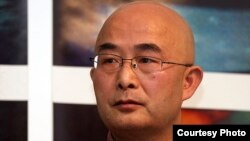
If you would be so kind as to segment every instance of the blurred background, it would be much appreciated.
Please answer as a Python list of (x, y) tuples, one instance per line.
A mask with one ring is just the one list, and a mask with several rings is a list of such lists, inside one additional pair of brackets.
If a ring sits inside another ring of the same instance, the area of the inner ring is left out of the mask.
[[(16, 89), (17, 93), (13, 94), (13, 97), (20, 97), (22, 91), (19, 91), (19, 86), (22, 86), (26, 84), (19, 84), (19, 80), (27, 76), (22, 74), (22, 67), (20, 73), (14, 75), (10, 74), (13, 72), (20, 72), (18, 67), (27, 66), (27, 48), (28, 50), (27, 43), (27, 0), (0, 0), (0, 141), (27, 141), (27, 100), (18, 100), (8, 99), (9, 95), (12, 95), (8, 92), (14, 92), (15, 90), (10, 89)], [(23, 75), (24, 77), (20, 76), (19, 78), (19, 74)], [(15, 71), (16, 65), (18, 70)], [(11, 87), (7, 87), (5, 86), (11, 85)], [(22, 89), (27, 89), (23, 87)], [(22, 82), (26, 81), (21, 80)], [(13, 77), (17, 77), (13, 79)]]
[[(196, 49), (196, 64), (200, 65), (207, 72), (236, 73), (250, 74), (250, 68), (250, 4), (248, 0), (170, 0), (157, 0), (174, 9), (182, 15), (188, 22), (191, 26), (194, 32)], [(54, 0), (54, 23), (54, 35), (53, 62), (54, 66), (75, 67), (87, 67), (92, 66), (88, 58), (94, 55), (93, 49), (95, 44), (96, 37), (103, 23), (110, 13), (122, 4), (135, 0), (80, 0), (76, 1), (64, 0)], [(98, 116), (96, 106), (84, 104), (69, 104), (54, 102), (54, 141), (81, 140), (87, 139), (90, 140), (100, 140), (106, 138), (107, 129), (103, 125)], [(182, 111), (183, 118), (182, 122), (185, 124), (250, 124), (250, 112), (246, 111), (234, 111), (219, 109), (189, 109), (187, 108)]]

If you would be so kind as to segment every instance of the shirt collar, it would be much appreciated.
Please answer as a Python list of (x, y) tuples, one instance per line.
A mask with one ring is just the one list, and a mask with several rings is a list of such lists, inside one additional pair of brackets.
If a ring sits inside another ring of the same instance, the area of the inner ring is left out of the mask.
[(108, 132), (107, 141), (114, 141), (112, 135), (110, 131)]

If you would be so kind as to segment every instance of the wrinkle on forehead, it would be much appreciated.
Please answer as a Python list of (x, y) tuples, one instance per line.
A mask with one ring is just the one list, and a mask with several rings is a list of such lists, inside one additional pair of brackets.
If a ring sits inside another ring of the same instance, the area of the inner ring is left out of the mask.
[(191, 29), (185, 20), (177, 13), (169, 8), (166, 7), (155, 2), (143, 1), (141, 2), (133, 2), (125, 5), (121, 7), (112, 14), (107, 20), (104, 24), (98, 36), (97, 41), (97, 45), (101, 41), (103, 37), (105, 37), (107, 33), (111, 32), (112, 29), (126, 28), (126, 30), (130, 29), (132, 31), (127, 31), (126, 33), (130, 32), (139, 31), (148, 31), (148, 33), (152, 33), (163, 34), (159, 37), (169, 40), (175, 49), (174, 52), (178, 53), (178, 56), (182, 56), (182, 60), (188, 61), (187, 63), (194, 63), (194, 43), (193, 34)]

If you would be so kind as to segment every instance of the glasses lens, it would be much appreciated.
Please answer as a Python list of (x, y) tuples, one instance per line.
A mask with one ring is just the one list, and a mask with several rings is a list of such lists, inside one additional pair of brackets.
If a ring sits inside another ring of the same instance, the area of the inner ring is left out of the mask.
[(95, 62), (96, 62), (95, 68), (103, 69), (105, 71), (113, 71), (117, 69), (118, 68), (119, 68), (121, 58), (117, 56), (113, 55), (105, 54), (99, 54), (101, 55), (97, 55), (95, 58)]
[[(138, 56), (132, 59), (132, 64), (131, 64), (134, 71), (139, 71), (142, 73), (153, 73), (161, 70), (161, 60), (157, 58), (144, 56)], [(122, 58), (118, 56), (110, 54), (100, 54), (94, 57), (94, 67), (102, 70), (108, 72), (116, 71), (120, 66), (122, 63)]]
[(135, 58), (136, 63), (139, 70), (145, 73), (151, 73), (161, 70), (161, 60), (160, 60), (156, 58), (143, 56), (139, 56)]

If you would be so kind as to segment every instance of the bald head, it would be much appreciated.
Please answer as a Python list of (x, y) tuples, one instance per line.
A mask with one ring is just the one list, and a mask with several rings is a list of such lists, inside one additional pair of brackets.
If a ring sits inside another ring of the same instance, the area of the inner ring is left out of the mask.
[(180, 109), (183, 101), (191, 97), (202, 79), (202, 70), (196, 65), (191, 66), (186, 64), (193, 64), (194, 60), (194, 44), (192, 32), (190, 28), (183, 18), (174, 11), (158, 3), (146, 1), (140, 1), (127, 4), (117, 9), (105, 22), (97, 38), (95, 50), (98, 55), (95, 58), (95, 66), (91, 71), (91, 77), (93, 81), (98, 108), (101, 117), (105, 124), (110, 130), (115, 140), (147, 140), (167, 141), (172, 139), (172, 124), (180, 123)]
[(117, 43), (128, 46), (134, 46), (128, 42), (138, 43), (144, 42), (155, 43), (162, 48), (164, 53), (168, 53), (165, 58), (175, 60), (181, 62), (185, 61), (185, 63), (194, 63), (194, 43), (193, 34), (191, 29), (185, 20), (176, 12), (171, 9), (160, 4), (155, 2), (145, 1), (137, 1), (139, 2), (134, 2), (124, 5), (119, 8), (107, 19), (102, 28), (98, 36), (96, 44), (96, 51), (98, 51), (100, 45), (106, 43), (106, 42), (117, 41)]

